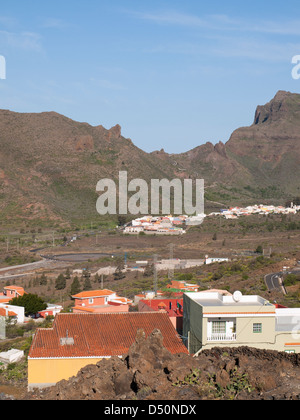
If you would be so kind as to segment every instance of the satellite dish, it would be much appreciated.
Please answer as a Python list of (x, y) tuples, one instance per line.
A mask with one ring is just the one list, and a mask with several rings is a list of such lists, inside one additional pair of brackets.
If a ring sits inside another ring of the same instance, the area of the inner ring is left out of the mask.
[(233, 295), (233, 300), (237, 303), (241, 301), (243, 295), (242, 294), (240, 291), (236, 291)]

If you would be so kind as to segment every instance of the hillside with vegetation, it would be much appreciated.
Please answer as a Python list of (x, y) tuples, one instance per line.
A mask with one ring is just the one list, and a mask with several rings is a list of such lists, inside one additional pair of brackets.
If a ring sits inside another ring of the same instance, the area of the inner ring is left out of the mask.
[[(131, 140), (123, 137), (119, 124), (108, 130), (101, 125), (95, 127), (85, 123), (77, 122), (54, 112), (35, 114), (22, 114), (4, 110), (0, 110), (0, 226), (30, 226), (41, 227), (54, 225), (65, 226), (75, 226), (83, 222), (99, 220), (99, 216), (96, 210), (97, 193), (96, 186), (100, 179), (108, 178), (114, 180), (118, 186), (119, 171), (128, 171), (128, 180), (140, 178), (150, 183), (150, 179), (204, 179), (206, 187), (206, 208), (244, 204), (249, 204), (258, 201), (281, 203), (299, 196), (300, 173), (298, 169), (300, 161), (300, 136), (299, 132), (300, 118), (300, 95), (281, 91), (267, 104), (257, 108), (252, 126), (237, 129), (226, 144), (220, 142), (215, 145), (209, 142), (183, 154), (168, 154), (163, 151), (147, 153), (135, 146)], [(107, 219), (116, 221), (116, 217), (101, 217), (102, 221)]]

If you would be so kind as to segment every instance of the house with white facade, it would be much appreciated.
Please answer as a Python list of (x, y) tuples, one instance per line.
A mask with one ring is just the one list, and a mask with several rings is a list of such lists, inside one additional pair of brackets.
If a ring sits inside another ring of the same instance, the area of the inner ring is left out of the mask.
[(19, 306), (11, 305), (4, 303), (0, 303), (0, 315), (1, 315), (7, 318), (8, 316), (12, 319), (14, 319), (17, 324), (23, 324), (25, 321), (25, 308)]
[(236, 347), (245, 346), (271, 350), (300, 353), (300, 309), (278, 308), (262, 297), (254, 295), (244, 297), (239, 291), (231, 295), (223, 295), (217, 292), (209, 293), (184, 293), (184, 304), (183, 335), (186, 339), (186, 344), (191, 354), (196, 354), (206, 349), (210, 349), (214, 347)]
[(223, 258), (213, 257), (205, 256), (205, 264), (208, 265), (216, 263), (229, 262), (229, 259), (227, 258)]
[(144, 227), (142, 226), (126, 226), (123, 231), (123, 234), (139, 234), (140, 232), (144, 232)]

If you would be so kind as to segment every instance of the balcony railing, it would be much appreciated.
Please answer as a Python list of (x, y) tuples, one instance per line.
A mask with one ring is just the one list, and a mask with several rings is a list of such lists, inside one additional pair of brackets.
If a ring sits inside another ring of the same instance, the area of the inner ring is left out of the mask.
[(236, 341), (236, 333), (229, 334), (223, 333), (216, 333), (218, 334), (213, 334), (208, 337), (207, 336), (207, 341), (212, 342), (229, 342)]

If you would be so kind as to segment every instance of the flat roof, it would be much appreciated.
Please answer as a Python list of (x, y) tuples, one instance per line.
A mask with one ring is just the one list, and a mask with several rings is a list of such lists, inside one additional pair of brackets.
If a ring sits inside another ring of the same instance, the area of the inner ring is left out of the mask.
[(239, 301), (235, 301), (234, 296), (225, 296), (217, 292), (202, 292), (198, 293), (185, 293), (188, 297), (200, 305), (204, 307), (226, 307), (239, 306), (239, 307), (243, 306), (247, 307), (256, 306), (267, 306), (274, 307), (271, 303), (265, 299), (257, 295), (241, 295)]
[(294, 331), (295, 335), (299, 335), (300, 329), (300, 308), (279, 308), (281, 309), (276, 309), (276, 325), (275, 327), (276, 331)]

